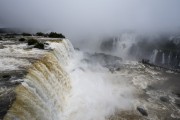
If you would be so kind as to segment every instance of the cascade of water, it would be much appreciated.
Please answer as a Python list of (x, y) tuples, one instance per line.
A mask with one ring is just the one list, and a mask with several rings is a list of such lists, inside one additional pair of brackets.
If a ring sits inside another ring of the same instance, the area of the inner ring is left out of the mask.
[(162, 56), (162, 64), (165, 64), (165, 53), (163, 53)]
[(157, 53), (158, 55), (158, 50), (156, 48), (153, 52), (153, 54), (151, 58), (151, 62), (153, 63), (156, 63)]
[(60, 64), (65, 65), (67, 65), (69, 60), (69, 58), (71, 58), (74, 51), (74, 49), (72, 45), (68, 39), (63, 40), (58, 42), (50, 42), (50, 47), (55, 50), (53, 50), (55, 56), (57, 57), (60, 62)]
[(71, 44), (67, 43), (69, 42), (64, 40), (60, 42), (62, 43), (53, 42), (49, 42), (51, 47), (55, 49), (53, 53), (46, 53), (41, 59), (37, 61), (28, 69), (28, 73), (21, 84), (15, 88), (16, 98), (16, 99), (12, 105), (8, 112), (4, 118), (4, 120), (10, 120), (14, 119), (21, 120), (61, 120), (62, 118), (62, 111), (64, 106), (66, 102), (66, 97), (70, 91), (71, 87), (70, 79), (69, 76), (64, 68), (64, 65), (67, 65), (67, 62), (70, 56), (70, 51), (73, 51)]
[(116, 48), (114, 53), (112, 53), (116, 55), (114, 56), (118, 56), (124, 59), (128, 59), (129, 55), (128, 57), (128, 53), (133, 44), (135, 43), (136, 39), (136, 35), (132, 34), (133, 35), (129, 34), (131, 35), (127, 34), (123, 34), (118, 38)]
[[(132, 103), (134, 103), (132, 94), (135, 87), (129, 86), (130, 84), (125, 82), (127, 78), (118, 76), (120, 74), (112, 74), (107, 68), (100, 65), (93, 65), (89, 63), (83, 62), (84, 58), (84, 53), (80, 53), (76, 52), (73, 55), (73, 48), (69, 41), (48, 41), (49, 45), (53, 50), (53, 51), (42, 54), (41, 58), (34, 62), (27, 71), (27, 75), (20, 81), (24, 81), (15, 88), (16, 98), (9, 110), (7, 114), (5, 115), (4, 120), (106, 120), (106, 118), (113, 114), (118, 110), (128, 110), (132, 108)], [(69, 59), (72, 57), (77, 59)]]

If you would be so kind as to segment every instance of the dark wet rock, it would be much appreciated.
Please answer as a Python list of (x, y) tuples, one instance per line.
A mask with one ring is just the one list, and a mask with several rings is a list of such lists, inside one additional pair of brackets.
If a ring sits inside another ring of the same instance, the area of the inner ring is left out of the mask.
[(180, 97), (180, 92), (179, 91), (175, 91), (171, 93), (175, 94), (177, 97)]
[(48, 46), (50, 44), (48, 43), (44, 43), (44, 45)]
[(180, 100), (178, 99), (176, 99), (175, 102), (176, 106), (180, 108)]
[(167, 97), (163, 96), (159, 98), (161, 99), (160, 100), (163, 102), (169, 102), (169, 99)]
[(10, 80), (11, 76), (12, 75), (6, 74), (4, 76), (3, 74), (0, 78), (1, 81), (6, 81)]
[(19, 41), (22, 42), (26, 41), (26, 39), (24, 38), (20, 38)]
[(176, 103), (176, 106), (180, 108), (180, 103)]
[(11, 106), (13, 102), (15, 99), (15, 93), (11, 90), (10, 90), (4, 94), (1, 94), (0, 99), (0, 120), (3, 119), (4, 115), (6, 114), (8, 110)]
[(2, 120), (5, 115), (11, 106), (13, 102), (15, 99), (15, 95), (14, 91), (15, 87), (19, 85), (23, 80), (20, 81), (20, 79), (21, 79), (26, 75), (27, 71), (25, 70), (14, 70), (10, 71), (0, 71), (0, 90), (1, 88), (0, 95), (0, 120)]
[(75, 50), (80, 51), (80, 49), (78, 48), (74, 48)]
[(0, 49), (4, 49), (4, 47), (1, 43), (0, 45)]
[(23, 78), (24, 76), (25, 74), (26, 76), (27, 71), (23, 70), (13, 70), (11, 71), (0, 71), (0, 78)]
[(137, 107), (137, 110), (144, 116), (148, 116), (148, 114), (146, 110), (140, 107)]
[(11, 78), (11, 76), (9, 75), (3, 75), (2, 78)]
[(180, 97), (180, 93), (176, 93), (177, 97)]
[(154, 90), (156, 88), (150, 85), (148, 85), (146, 89), (147, 90)]
[[(25, 76), (27, 72), (26, 71), (22, 71), (14, 70), (12, 71), (8, 71), (0, 72), (0, 89), (2, 87), (11, 88), (16, 86), (20, 84), (21, 84), (22, 81), (19, 80), (21, 79)], [(15, 80), (19, 79), (18, 80), (18, 81)]]
[(146, 64), (150, 63), (149, 62), (149, 60), (147, 59), (143, 59), (142, 58), (141, 63)]
[(120, 71), (122, 69), (119, 67), (115, 69), (117, 70), (115, 71)]

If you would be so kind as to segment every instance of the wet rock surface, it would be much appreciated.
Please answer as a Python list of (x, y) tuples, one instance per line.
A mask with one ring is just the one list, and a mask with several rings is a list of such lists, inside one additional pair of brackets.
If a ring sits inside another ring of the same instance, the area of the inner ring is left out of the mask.
[(21, 79), (26, 75), (26, 71), (22, 70), (15, 70), (11, 71), (1, 71), (0, 74), (0, 120), (3, 119), (4, 116), (7, 112), (11, 106), (16, 97), (15, 98), (15, 94), (14, 90), (17, 85), (21, 84), (21, 80), (19, 79)]
[(13, 90), (11, 89), (13, 88), (6, 90), (3, 94), (0, 90), (0, 120), (3, 119), (4, 115), (6, 114), (8, 110), (11, 106), (13, 102), (15, 99), (15, 94)]
[(161, 98), (160, 96), (160, 100), (163, 102), (169, 102), (169, 100), (166, 96), (162, 96)]
[(137, 107), (137, 110), (144, 116), (148, 116), (148, 114), (146, 110), (141, 107)]
[(179, 109), (180, 107), (180, 99), (176, 99), (175, 102), (176, 105)]

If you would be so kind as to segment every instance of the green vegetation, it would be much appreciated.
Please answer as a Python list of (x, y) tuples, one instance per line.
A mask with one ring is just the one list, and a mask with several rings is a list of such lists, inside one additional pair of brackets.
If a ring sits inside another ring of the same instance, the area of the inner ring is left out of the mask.
[(43, 49), (44, 49), (44, 45), (45, 44), (41, 43), (38, 42), (34, 47), (34, 48)]
[(41, 32), (37, 32), (36, 35), (37, 36), (44, 36), (45, 34)]
[(44, 49), (44, 44), (39, 42), (38, 40), (34, 39), (29, 39), (28, 41), (28, 45), (34, 45), (34, 48), (43, 49)]
[(49, 33), (48, 37), (53, 38), (65, 38), (65, 36), (60, 33), (52, 32), (50, 33)]
[(26, 41), (26, 39), (24, 38), (20, 38), (19, 41), (22, 42)]
[(65, 38), (65, 36), (63, 34), (54, 32), (48, 33), (37, 32), (36, 35), (36, 36), (40, 36), (54, 38)]
[(28, 41), (28, 45), (34, 45), (38, 43), (39, 42), (35, 39), (29, 39)]

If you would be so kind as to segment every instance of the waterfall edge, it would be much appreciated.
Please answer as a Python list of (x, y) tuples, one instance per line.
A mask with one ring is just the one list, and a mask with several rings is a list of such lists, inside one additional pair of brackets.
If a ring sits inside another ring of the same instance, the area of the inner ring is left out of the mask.
[[(67, 39), (65, 39), (58, 41), (53, 41), (49, 40), (46, 40), (51, 48), (50, 50), (39, 50), (35, 49), (29, 50), (24, 50), (24, 46), (20, 48), (17, 48), (21, 45), (19, 44), (14, 48), (10, 45), (6, 48), (12, 49), (15, 51), (21, 51), (18, 57), (15, 55), (11, 55), (12, 53), (8, 51), (8, 55), (2, 57), (9, 59), (10, 55), (13, 59), (13, 63), (17, 66), (18, 61), (20, 61), (22, 56), (28, 56), (22, 59), (24, 63), (16, 68), (2, 71), (1, 73), (5, 72), (9, 74), (10, 72), (14, 71), (20, 71), (20, 73), (16, 73), (16, 78), (8, 80), (14, 84), (7, 87), (6, 85), (0, 87), (1, 88), (0, 92), (7, 93), (6, 98), (4, 98), (9, 100), (6, 105), (6, 110), (3, 110), (4, 114), (0, 114), (1, 118), (5, 120), (10, 120), (14, 119), (21, 120), (25, 120), (29, 119), (34, 120), (44, 120), (61, 119), (60, 115), (66, 102), (66, 97), (71, 89), (70, 79), (68, 74), (64, 68), (68, 64), (68, 60), (70, 56), (70, 50), (72, 50), (71, 45)], [(53, 48), (52, 44), (58, 44)], [(3, 104), (4, 101), (0, 101)], [(61, 48), (56, 49), (60, 46)], [(3, 49), (2, 52), (0, 51), (3, 54)], [(7, 96), (10, 95), (10, 97)]]

